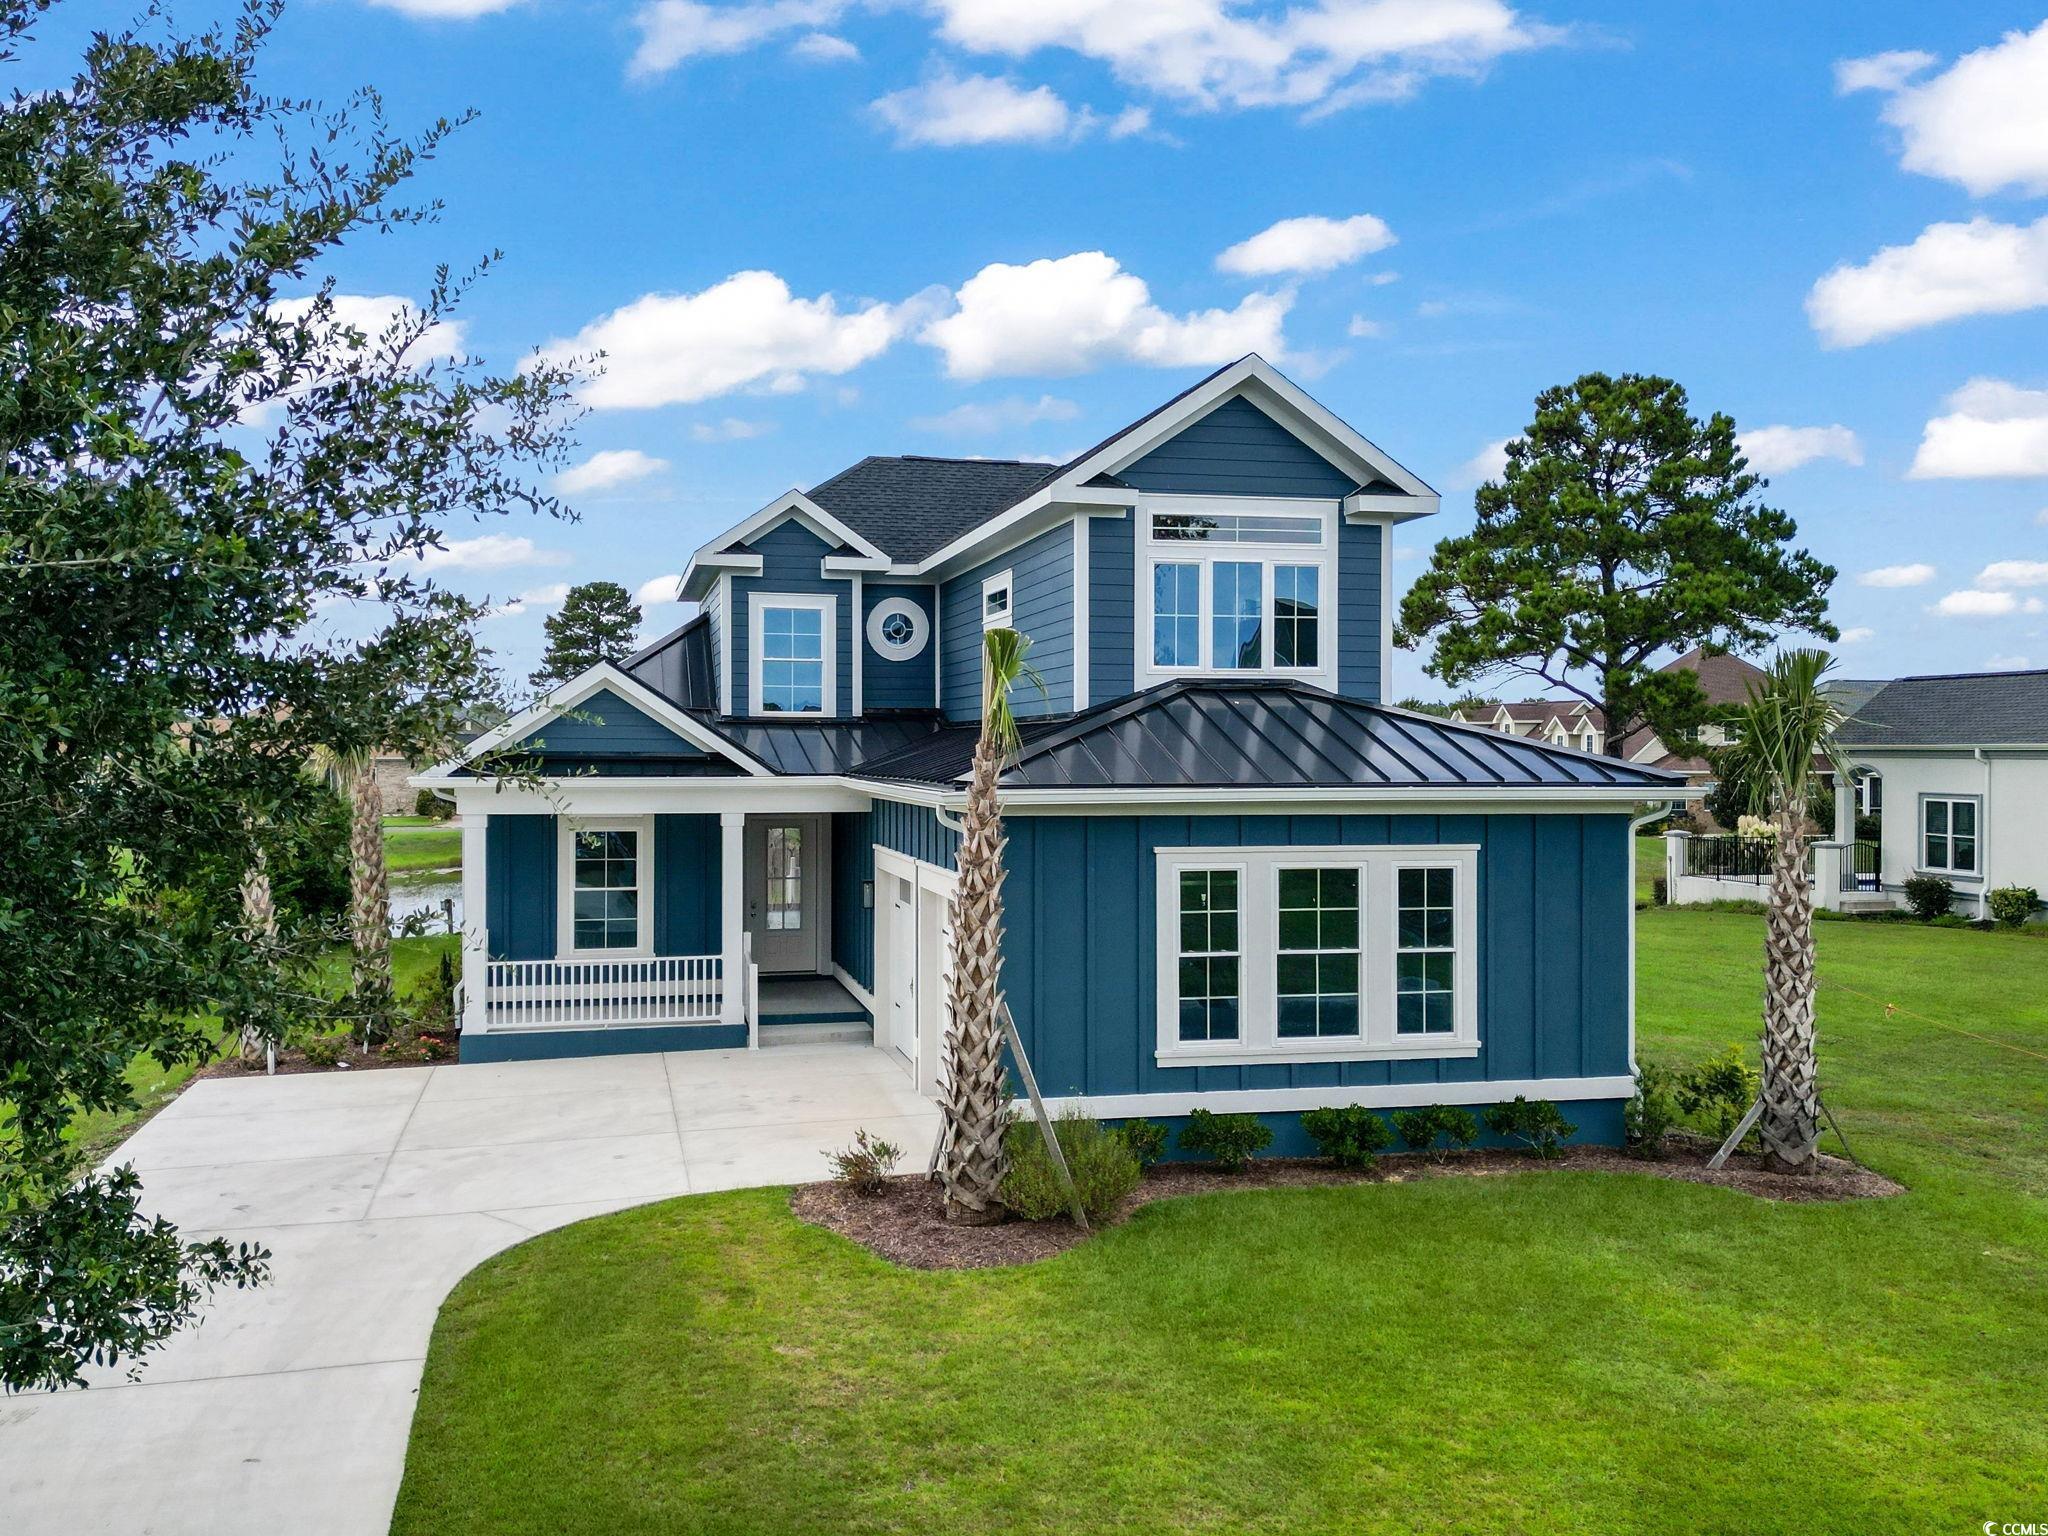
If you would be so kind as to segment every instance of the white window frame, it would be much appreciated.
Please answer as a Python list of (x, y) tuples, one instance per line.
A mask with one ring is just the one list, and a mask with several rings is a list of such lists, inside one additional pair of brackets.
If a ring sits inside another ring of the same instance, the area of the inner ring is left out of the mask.
[[(836, 620), (838, 599), (834, 594), (793, 594), (755, 591), (749, 594), (748, 611), (748, 716), (780, 719), (833, 717), (837, 714), (836, 682), (837, 670)], [(822, 708), (816, 711), (779, 711), (769, 716), (762, 706), (763, 614), (769, 608), (808, 609), (820, 612), (823, 673)]]
[[(1923, 793), (1920, 797), (1916, 829), (1915, 868), (1921, 872), (1972, 881), (1982, 881), (1986, 862), (1985, 853), (1983, 797), (1976, 795)], [(1954, 806), (1967, 803), (1973, 809), (1973, 831), (1969, 836), (1976, 854), (1974, 866), (1966, 868), (1954, 864)], [(1948, 829), (1944, 835), (1948, 848), (1948, 863), (1935, 864), (1927, 860), (1928, 808), (1933, 802), (1948, 805)]]
[[(981, 592), (981, 618), (984, 631), (1001, 627), (1016, 628), (1013, 572), (1008, 568), (983, 580)], [(1000, 592), (1004, 600), (1002, 611), (992, 616), (990, 612), (990, 598)]]
[[(1264, 676), (1296, 678), (1332, 688), (1336, 687), (1338, 630), (1339, 502), (1320, 498), (1253, 498), (1197, 496), (1147, 496), (1137, 506), (1134, 613), (1136, 677), (1141, 688), (1178, 677), (1250, 678)], [(1218, 667), (1214, 663), (1214, 565), (1220, 562), (1258, 564), (1261, 569), (1261, 667), (1255, 668)], [(1199, 566), (1198, 665), (1160, 666), (1154, 663), (1154, 567), (1161, 563)], [(1206, 543), (1155, 539), (1152, 529), (1155, 516), (1202, 515), (1317, 517), (1322, 529), (1316, 543)], [(1313, 667), (1283, 667), (1272, 663), (1276, 636), (1274, 602), (1275, 566), (1305, 565), (1318, 569), (1318, 664)]]
[[(1473, 1057), (1480, 1051), (1477, 912), (1479, 847), (1471, 844), (1436, 845), (1161, 848), (1155, 854), (1156, 1061), (1160, 1066), (1241, 1065), (1339, 1060), (1450, 1059)], [(1277, 1033), (1278, 881), (1281, 868), (1352, 868), (1360, 872), (1361, 914), (1360, 1002), (1361, 1033), (1354, 1036), (1282, 1039)], [(1182, 871), (1238, 869), (1240, 902), (1239, 1038), (1232, 1042), (1182, 1042), (1178, 1034), (1179, 876)], [(1450, 868), (1454, 871), (1455, 1027), (1449, 1035), (1403, 1036), (1397, 1035), (1397, 873), (1401, 868)]]
[[(563, 958), (590, 959), (651, 958), (654, 954), (654, 904), (655, 820), (654, 816), (584, 817), (558, 816), (557, 871), (557, 955)], [(575, 836), (578, 832), (633, 831), (637, 834), (637, 884), (640, 943), (629, 949), (606, 948), (580, 949), (574, 943)]]

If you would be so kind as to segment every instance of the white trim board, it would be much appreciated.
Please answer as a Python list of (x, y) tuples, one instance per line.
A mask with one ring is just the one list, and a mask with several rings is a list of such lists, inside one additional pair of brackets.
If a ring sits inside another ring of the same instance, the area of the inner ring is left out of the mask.
[(1564, 1103), (1595, 1100), (1626, 1100), (1636, 1091), (1633, 1076), (1434, 1082), (1369, 1086), (1190, 1091), (1049, 1097), (1044, 1101), (1051, 1112), (1074, 1108), (1099, 1118), (1115, 1119), (1144, 1116), (1178, 1116), (1200, 1107), (1218, 1113), (1283, 1113), (1356, 1104), (1377, 1110), (1434, 1105), (1492, 1105), (1520, 1096)]
[(758, 572), (760, 560), (758, 555), (731, 556), (728, 552), (731, 546), (744, 543), (785, 520), (795, 518), (832, 544), (850, 546), (863, 558), (879, 563), (873, 568), (884, 570), (892, 568), (888, 556), (870, 541), (813, 502), (802, 492), (791, 488), (746, 519), (719, 534), (692, 554), (679, 584), (680, 596), (695, 599), (702, 595), (697, 577), (705, 569), (750, 560)]

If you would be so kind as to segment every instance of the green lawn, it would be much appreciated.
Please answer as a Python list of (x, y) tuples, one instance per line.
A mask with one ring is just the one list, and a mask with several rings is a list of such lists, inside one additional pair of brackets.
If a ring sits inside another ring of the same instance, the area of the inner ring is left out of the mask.
[[(1157, 1204), (1075, 1252), (1033, 1268), (951, 1275), (902, 1271), (792, 1218), (774, 1190), (688, 1198), (579, 1224), (513, 1249), (469, 1276), (446, 1306), (432, 1344), (394, 1530), (401, 1532), (1381, 1532), (1973, 1532), (1987, 1519), (2039, 1519), (2048, 1453), (2048, 943), (2000, 934), (1838, 922), (1822, 927), (1824, 1086), (1864, 1157), (1912, 1186), (1904, 1198), (1843, 1206), (1792, 1206), (1647, 1177), (1565, 1173), (1207, 1197)], [(1685, 1060), (1755, 1035), (1762, 920), (1746, 914), (1648, 911), (1640, 921), (1642, 1054)]]
[(1665, 864), (1665, 844), (1662, 836), (1639, 836), (1635, 839), (1636, 849), (1636, 897), (1639, 902), (1649, 902), (1653, 896), (1652, 880), (1664, 874)]
[(461, 830), (441, 822), (432, 822), (417, 818), (418, 826), (394, 826), (394, 818), (386, 818), (384, 836), (387, 870), (394, 874), (417, 871), (459, 868), (461, 861)]
[[(181, 1091), (198, 1068), (186, 1061), (167, 1068), (146, 1054), (130, 1062), (125, 1074), (137, 1101), (133, 1108), (117, 1111), (100, 1111), (76, 1116), (68, 1131), (83, 1164), (96, 1164)], [(401, 995), (409, 992), (436, 962), (441, 949), (453, 947), (453, 937), (437, 936), (393, 941), (393, 974)], [(332, 983), (337, 987), (346, 983), (346, 951), (338, 948), (330, 967)], [(218, 1034), (218, 1021), (208, 1020), (209, 1032)]]

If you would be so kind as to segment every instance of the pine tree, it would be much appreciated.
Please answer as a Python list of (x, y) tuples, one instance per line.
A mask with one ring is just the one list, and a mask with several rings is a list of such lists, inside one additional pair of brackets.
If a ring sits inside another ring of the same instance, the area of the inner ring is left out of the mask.
[(643, 614), (624, 587), (611, 581), (595, 581), (571, 587), (560, 610), (545, 620), (547, 646), (541, 666), (530, 678), (536, 688), (544, 691), (578, 675), (600, 662), (620, 663), (632, 654)]

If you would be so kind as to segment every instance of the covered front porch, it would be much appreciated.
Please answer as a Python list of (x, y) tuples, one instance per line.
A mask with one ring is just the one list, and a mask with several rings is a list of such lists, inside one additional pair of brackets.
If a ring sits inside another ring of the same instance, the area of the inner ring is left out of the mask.
[(614, 793), (568, 797), (568, 804), (492, 803), (483, 814), (464, 808), (465, 927), (459, 1000), (462, 1060), (501, 1060), (655, 1050), (710, 1049), (872, 1038), (872, 848), (867, 809), (642, 810), (634, 799)]

